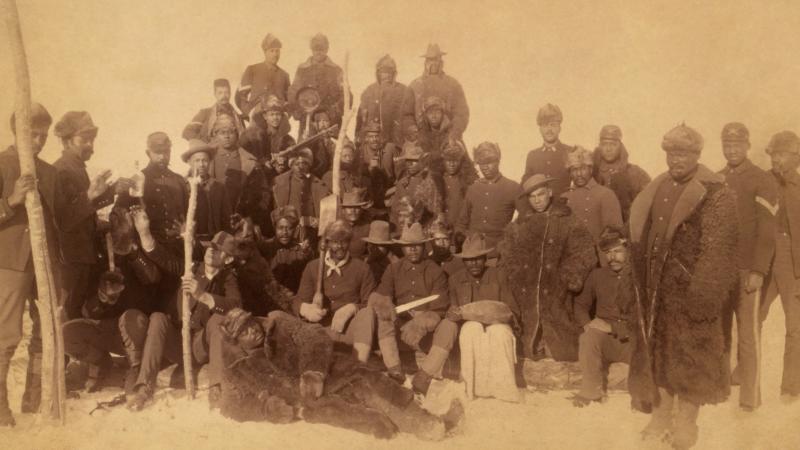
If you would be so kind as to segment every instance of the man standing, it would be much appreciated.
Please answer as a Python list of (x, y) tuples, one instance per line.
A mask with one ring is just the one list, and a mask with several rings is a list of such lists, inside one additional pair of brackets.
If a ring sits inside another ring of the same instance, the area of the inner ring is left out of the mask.
[(300, 216), (300, 225), (306, 229), (306, 237), (316, 237), (320, 212), (320, 203), (323, 198), (330, 194), (330, 189), (317, 178), (310, 173), (310, 169), (313, 159), (311, 151), (304, 147), (293, 154), (290, 158), (290, 171), (276, 177), (273, 190), (275, 207), (279, 208), (289, 205), (293, 206)]
[(189, 190), (183, 177), (169, 169), (171, 154), (171, 141), (165, 132), (154, 132), (148, 136), (146, 153), (149, 159), (148, 166), (142, 170), (145, 177), (145, 186), (143, 200), (150, 221), (151, 231), (155, 239), (163, 244), (175, 249), (180, 249), (182, 245), (181, 229), (188, 206)]
[(567, 204), (572, 210), (575, 216), (591, 233), (595, 243), (599, 242), (600, 235), (604, 229), (608, 227), (621, 228), (623, 224), (620, 203), (612, 190), (597, 183), (592, 177), (592, 170), (593, 162), (591, 153), (581, 147), (576, 146), (574, 150), (567, 155), (566, 165), (569, 171), (572, 184), (568, 190), (561, 195), (567, 199)]
[(778, 183), (779, 206), (776, 217), (775, 254), (771, 273), (768, 279), (764, 305), (761, 309), (761, 321), (765, 319), (770, 306), (776, 296), (780, 295), (784, 311), (786, 324), (786, 337), (781, 392), (787, 402), (794, 402), (800, 399), (800, 206), (800, 174), (798, 170), (800, 163), (800, 138), (792, 131), (783, 131), (773, 136), (766, 150), (772, 160), (772, 174)]
[[(659, 438), (671, 431), (673, 447), (684, 449), (695, 445), (698, 434), (696, 422), (700, 405), (725, 401), (729, 393), (729, 365), (725, 351), (725, 334), (723, 328), (723, 309), (735, 285), (738, 230), (735, 193), (727, 187), (723, 176), (712, 172), (698, 163), (704, 140), (697, 131), (682, 124), (666, 133), (662, 142), (667, 158), (668, 172), (659, 176), (641, 192), (632, 205), (629, 226), (630, 230), (632, 262), (642, 295), (634, 350), (632, 355), (629, 384), (633, 408), (653, 414), (643, 433), (644, 438)], [(673, 414), (673, 407), (677, 402), (677, 412)]]
[(210, 177), (209, 168), (216, 152), (216, 148), (198, 139), (190, 139), (189, 144), (189, 149), (182, 154), (181, 159), (190, 166), (189, 177), (195, 176), (200, 178), (197, 193), (195, 217), (195, 233), (197, 241), (209, 241), (218, 231), (231, 231), (231, 217), (233, 213), (224, 185), (215, 179)]
[[(324, 238), (328, 249), (318, 258), (309, 262), (304, 269), (298, 292), (293, 301), (294, 313), (312, 323), (318, 323), (324, 326), (332, 340), (352, 346), (359, 361), (366, 362), (370, 356), (375, 328), (374, 313), (367, 303), (369, 296), (375, 288), (376, 284), (369, 267), (363, 260), (351, 257), (349, 250), (353, 237), (352, 228), (344, 221), (338, 220), (327, 227)], [(322, 308), (314, 303), (319, 265), (324, 263), (322, 287)]]
[(392, 143), (395, 147), (402, 147), (404, 131), (409, 125), (415, 123), (414, 92), (405, 85), (396, 80), (397, 72), (396, 62), (389, 55), (385, 55), (376, 63), (376, 82), (370, 85), (362, 94), (356, 126), (356, 136), (362, 136), (362, 128), (376, 120), (380, 129), (382, 142)]
[[(370, 197), (376, 202), (375, 206), (380, 209), (385, 208), (384, 199), (386, 192), (395, 182), (396, 178), (400, 174), (396, 171), (397, 165), (395, 159), (395, 153), (396, 147), (392, 144), (383, 141), (382, 134), (382, 126), (376, 117), (363, 128), (363, 135), (364, 141), (359, 157), (360, 172), (368, 176)], [(403, 159), (401, 155), (398, 159)]]
[(423, 151), (419, 145), (407, 143), (404, 147), (402, 156), (405, 163), (405, 173), (397, 182), (391, 208), (392, 223), (399, 225), (399, 215), (402, 203), (408, 202), (414, 210), (419, 211), (419, 222), (426, 225), (439, 216), (443, 210), (443, 197), (430, 172), (421, 161), (424, 155)]
[(484, 176), (468, 187), (461, 209), (459, 218), (455, 225), (456, 232), (466, 235), (477, 233), (481, 233), (485, 235), (488, 247), (494, 247), (503, 237), (503, 232), (505, 228), (512, 220), (521, 191), (520, 185), (503, 176), (499, 171), (499, 165), (501, 157), (501, 150), (497, 144), (489, 142), (484, 142), (474, 149), (475, 160)]
[[(25, 302), (29, 302), (29, 314), (33, 324), (31, 338), (28, 348), (28, 368), (21, 408), (23, 413), (33, 413), (38, 411), (41, 397), (41, 373), (42, 351), (41, 330), (38, 312), (35, 302), (36, 288), (27, 214), (24, 204), (26, 193), (38, 189), (42, 202), (47, 243), (52, 260), (56, 261), (59, 250), (56, 220), (60, 209), (61, 195), (57, 181), (56, 169), (37, 157), (46, 143), (52, 118), (42, 105), (33, 102), (31, 109), (31, 142), (36, 164), (36, 177), (29, 175), (21, 176), (18, 151), (13, 145), (0, 154), (0, 246), (3, 250), (3, 256), (0, 260), (0, 427), (16, 425), (8, 403), (7, 378), (12, 357), (23, 336), (23, 315)], [(16, 138), (15, 115), (11, 114), (11, 129)], [(58, 265), (54, 263), (53, 268), (58, 270)]]
[(289, 74), (277, 65), (280, 58), (282, 44), (273, 34), (267, 34), (263, 40), (261, 46), (264, 56), (264, 62), (251, 65), (246, 68), (242, 76), (241, 83), (235, 97), (235, 103), (244, 114), (250, 116), (251, 112), (261, 99), (273, 95), (284, 102), (288, 101), (288, 92), (290, 85)]
[(732, 299), (732, 306), (736, 316), (738, 336), (738, 365), (733, 373), (733, 380), (741, 385), (739, 405), (743, 410), (751, 411), (761, 405), (759, 378), (760, 363), (758, 359), (759, 327), (758, 317), (760, 306), (757, 302), (765, 277), (769, 272), (775, 249), (775, 213), (777, 209), (777, 193), (774, 181), (769, 174), (752, 163), (746, 156), (750, 146), (748, 129), (741, 123), (734, 122), (724, 125), (721, 135), (723, 152), (728, 164), (719, 172), (725, 176), (727, 184), (736, 192), (739, 230), (738, 247), (739, 287), (738, 298)]
[(319, 32), (311, 39), (310, 46), (312, 53), (308, 60), (298, 66), (294, 80), (288, 91), (289, 109), (294, 118), (300, 122), (300, 130), (306, 130), (306, 116), (298, 102), (297, 94), (304, 88), (314, 88), (320, 96), (320, 106), (326, 108), (332, 115), (332, 123), (340, 123), (344, 103), (341, 84), (343, 78), (342, 69), (328, 57), (329, 43), (328, 38)]
[(443, 100), (436, 96), (432, 95), (427, 97), (424, 101), (421, 120), (418, 122), (420, 138), (420, 142), (425, 152), (430, 154), (438, 164), (433, 164), (439, 166), (439, 171), (441, 171), (441, 154), (444, 147), (451, 139), (450, 127), (452, 126), (449, 118), (445, 114), (445, 110), (446, 106)]
[(423, 75), (412, 82), (409, 88), (414, 92), (415, 100), (415, 115), (417, 123), (423, 123), (424, 107), (427, 97), (436, 96), (442, 100), (445, 106), (444, 111), (451, 125), (448, 135), (449, 140), (460, 140), (469, 123), (470, 111), (461, 85), (456, 79), (444, 73), (442, 56), (447, 53), (441, 51), (437, 44), (430, 44), (423, 58), (425, 58)]
[(231, 91), (231, 87), (228, 79), (216, 79), (213, 84), (214, 94), (216, 101), (214, 105), (208, 108), (201, 109), (193, 118), (191, 122), (184, 127), (182, 137), (187, 140), (194, 139), (199, 139), (205, 142), (210, 142), (211, 136), (211, 132), (217, 119), (221, 115), (227, 115), (234, 118), (235, 124), (240, 135), (244, 132), (244, 127), (241, 119), (238, 114), (230, 103)]
[(527, 156), (525, 171), (522, 178), (522, 182), (534, 174), (541, 174), (552, 179), (551, 186), (553, 193), (557, 198), (570, 187), (570, 175), (566, 165), (567, 154), (572, 151), (572, 147), (564, 144), (559, 140), (563, 118), (562, 113), (559, 107), (548, 103), (540, 109), (537, 115), (537, 124), (544, 141), (542, 146), (529, 152)]
[(594, 150), (594, 179), (600, 184), (611, 189), (616, 195), (622, 210), (623, 222), (627, 222), (631, 203), (636, 196), (650, 181), (650, 177), (644, 170), (628, 161), (629, 154), (625, 146), (621, 141), (622, 135), (621, 129), (615, 125), (606, 125), (600, 131), (598, 147)]
[(442, 152), (443, 166), (443, 172), (442, 176), (443, 184), (444, 211), (446, 220), (448, 224), (456, 224), (461, 214), (463, 207), (467, 190), (478, 178), (477, 173), (462, 143), (458, 141), (447, 144)]
[[(62, 301), (68, 318), (80, 318), (83, 302), (89, 293), (90, 278), (98, 257), (97, 215), (96, 211), (112, 203), (114, 199), (114, 189), (109, 189), (108, 178), (112, 175), (109, 170), (103, 171), (90, 182), (85, 163), (91, 158), (98, 129), (94, 124), (88, 112), (82, 111), (70, 111), (65, 114), (55, 126), (55, 134), (61, 139), (63, 147), (62, 156), (53, 164), (58, 171), (59, 189), (65, 198), (64, 213), (60, 218), (59, 237), (63, 262), (62, 273), (63, 294)], [(122, 186), (126, 183), (118, 183), (118, 189), (124, 192), (130, 186)]]
[(239, 135), (232, 117), (226, 115), (219, 117), (214, 126), (212, 134), (217, 150), (209, 168), (210, 175), (225, 186), (229, 204), (235, 209), (238, 207), (240, 198), (243, 194), (246, 180), (256, 166), (257, 160), (253, 154), (242, 148), (239, 144)]
[[(424, 236), (421, 224), (415, 223), (403, 230), (401, 237), (394, 242), (401, 246), (404, 256), (400, 261), (392, 263), (386, 270), (376, 291), (370, 298), (369, 304), (375, 312), (378, 324), (378, 344), (390, 376), (402, 380), (403, 374), (395, 330), (400, 329), (400, 340), (407, 348), (427, 353), (412, 381), (414, 391), (426, 394), (432, 379), (440, 373), (458, 336), (458, 325), (442, 317), (449, 306), (447, 276), (438, 265), (425, 257), (425, 243), (429, 240)], [(395, 312), (395, 307), (430, 295), (439, 295), (436, 300), (399, 316)], [(432, 334), (432, 339), (422, 339)]]
[(285, 103), (275, 96), (271, 95), (262, 98), (258, 106), (254, 109), (251, 123), (240, 137), (240, 146), (259, 159), (271, 160), (273, 155), (295, 144), (295, 140), (290, 135), (291, 129), (284, 110)]

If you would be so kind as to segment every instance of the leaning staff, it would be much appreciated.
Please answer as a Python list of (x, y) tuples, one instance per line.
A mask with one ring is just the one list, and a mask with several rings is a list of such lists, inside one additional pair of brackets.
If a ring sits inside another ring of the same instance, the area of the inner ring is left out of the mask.
[[(66, 396), (64, 365), (64, 343), (60, 317), (64, 307), (58, 306), (56, 286), (46, 239), (43, 211), (38, 189), (26, 192), (25, 207), (27, 213), (30, 233), (31, 247), (38, 297), (37, 303), (41, 320), (43, 352), (42, 367), (42, 404), (46, 412), (49, 408), (52, 419), (59, 419), (61, 424), (65, 424), (66, 414), (65, 402)], [(30, 175), (36, 176), (34, 155), (32, 150), (30, 117), (31, 113), (30, 84), (27, 61), (16, 4), (14, 0), (2, 0), (0, 4), (6, 24), (15, 72), (17, 89), (16, 102), (16, 140), (21, 176)]]
[[(190, 322), (191, 318), (190, 301), (191, 294), (185, 288), (182, 292), (181, 305), (182, 314), (181, 315), (182, 326), (181, 329), (185, 387), (190, 398), (194, 398), (195, 394), (195, 388), (192, 369), (192, 355)], [(192, 268), (192, 257), (194, 244), (195, 222), (195, 218), (197, 199), (197, 190), (199, 182), (199, 178), (193, 168), (191, 176), (188, 179), (190, 189), (190, 193), (186, 218), (185, 229), (183, 234), (184, 242), (184, 273), (183, 278), (188, 279), (193, 277)]]

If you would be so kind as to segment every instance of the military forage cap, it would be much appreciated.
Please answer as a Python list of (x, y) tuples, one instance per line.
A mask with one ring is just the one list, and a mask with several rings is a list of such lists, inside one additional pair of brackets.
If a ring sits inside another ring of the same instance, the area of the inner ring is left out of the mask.
[(87, 111), (68, 111), (56, 124), (54, 130), (55, 135), (61, 138), (69, 138), (78, 134), (89, 134), (96, 135), (98, 129), (94, 124), (91, 117)]
[(599, 139), (602, 140), (606, 139), (610, 140), (621, 141), (622, 135), (621, 129), (615, 125), (605, 125), (600, 132)]
[(483, 142), (476, 147), (473, 151), (473, 153), (475, 160), (478, 164), (499, 161), (501, 157), (501, 151), (499, 147), (496, 143), (488, 142)]
[(586, 165), (591, 166), (593, 165), (593, 156), (591, 152), (580, 146), (576, 146), (573, 151), (569, 152), (567, 155), (566, 167), (567, 169)]
[(262, 41), (261, 48), (265, 51), (272, 48), (283, 48), (280, 40), (271, 34), (267, 34)]
[[(31, 102), (30, 115), (31, 126), (35, 127), (40, 126), (44, 126), (49, 127), (52, 123), (52, 118), (51, 116), (44, 106), (36, 102)], [(15, 116), (16, 112), (11, 114), (10, 123), (10, 127), (12, 131), (15, 130)]]
[(147, 150), (154, 153), (165, 153), (171, 150), (171, 142), (167, 134), (161, 131), (157, 131), (150, 134), (147, 138)]
[(312, 37), (310, 42), (310, 46), (312, 50), (320, 50), (327, 51), (329, 48), (329, 42), (327, 37), (323, 33), (319, 33)]
[(550, 123), (555, 122), (561, 123), (563, 120), (563, 116), (559, 106), (548, 103), (541, 108), (538, 112), (537, 117), (537, 125), (542, 126)]
[(774, 152), (784, 152), (794, 154), (800, 154), (800, 139), (793, 131), (783, 131), (774, 135), (771, 139), (766, 149), (766, 153), (770, 155)]
[(624, 233), (619, 227), (613, 226), (607, 226), (601, 233), (598, 244), (600, 250), (604, 252), (621, 245), (626, 245), (628, 241), (625, 237)]
[(749, 142), (749, 132), (745, 125), (741, 123), (737, 122), (733, 122), (725, 125), (722, 130), (721, 135), (721, 141), (730, 141)]
[(704, 142), (702, 136), (695, 130), (683, 124), (681, 124), (666, 133), (663, 138), (661, 146), (664, 151), (671, 151), (680, 150), (700, 153), (703, 147)]

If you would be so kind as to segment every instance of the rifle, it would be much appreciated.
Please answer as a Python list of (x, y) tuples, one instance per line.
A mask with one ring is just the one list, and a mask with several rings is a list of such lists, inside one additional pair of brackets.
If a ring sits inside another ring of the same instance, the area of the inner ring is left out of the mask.
[(338, 130), (338, 125), (335, 124), (330, 127), (323, 130), (290, 147), (279, 152), (272, 154), (275, 156), (284, 156), (289, 154), (301, 148), (305, 147), (329, 134), (336, 133)]

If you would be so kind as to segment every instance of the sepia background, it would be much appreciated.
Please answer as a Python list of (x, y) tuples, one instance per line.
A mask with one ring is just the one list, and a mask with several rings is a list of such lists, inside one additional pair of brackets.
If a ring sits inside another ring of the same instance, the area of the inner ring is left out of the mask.
[[(436, 41), (446, 53), (444, 70), (462, 83), (472, 115), (464, 138), (469, 149), (485, 140), (498, 142), (503, 151), (502, 171), (513, 180), (521, 177), (526, 152), (542, 142), (534, 121), (539, 106), (551, 101), (564, 111), (562, 141), (594, 148), (600, 127), (610, 122), (620, 126), (632, 160), (654, 175), (666, 168), (660, 144), (663, 133), (682, 121), (700, 131), (707, 141), (701, 161), (716, 170), (724, 165), (718, 137), (725, 122), (740, 121), (750, 127), (754, 162), (769, 167), (763, 150), (771, 135), (785, 128), (800, 132), (800, 3), (796, 1), (499, 1), (308, 1), (18, 0), (30, 68), (33, 97), (47, 107), (56, 120), (68, 110), (88, 110), (100, 129), (89, 171), (108, 168), (123, 176), (132, 174), (134, 159), (145, 163), (145, 138), (151, 131), (166, 131), (173, 139), (173, 170), (184, 171), (178, 155), (187, 147), (179, 133), (199, 109), (213, 104), (212, 79), (228, 77), (235, 88), (246, 65), (261, 61), (260, 41), (270, 31), (284, 42), (280, 64), (293, 78), (297, 65), (309, 58), (309, 38), (319, 31), (330, 37), (330, 57), (341, 65), (345, 51), (349, 49), (351, 90), (358, 96), (374, 78), (375, 62), (387, 52), (398, 62), (398, 80), (406, 84), (421, 74), (426, 44)], [(83, 428), (65, 430), (63, 442), (52, 437), (59, 434), (29, 426), (32, 442), (17, 431), (11, 446), (83, 447), (87, 448), (215, 446), (263, 446), (295, 436), (294, 447), (372, 447), (367, 437), (326, 427), (284, 426), (265, 435), (264, 425), (250, 424), (226, 431), (216, 428), (222, 419), (209, 415), (204, 404), (180, 409), (173, 400), (137, 422), (127, 411), (115, 412), (116, 420), (95, 419), (86, 426), (85, 411), (72, 412)], [(626, 397), (613, 398), (611, 404), (578, 411), (568, 405), (565, 392), (531, 397), (523, 407), (480, 401), (469, 410), (469, 434), (452, 442), (456, 446), (631, 448), (639, 445), (636, 435), (647, 417), (629, 412)], [(736, 415), (736, 395), (725, 405), (701, 410), (701, 448), (791, 448), (797, 444), (797, 411), (778, 403), (777, 393), (783, 343), (783, 315), (776, 304), (765, 335), (764, 406), (755, 418)], [(0, 96), (0, 145), (13, 143), (6, 119), (13, 109), (14, 79), (4, 34), (0, 46), (0, 81), (7, 94)], [(60, 155), (60, 143), (52, 134), (42, 157), (51, 163)], [(418, 442), (405, 436), (394, 445), (419, 446)], [(185, 440), (165, 433), (171, 429)]]

